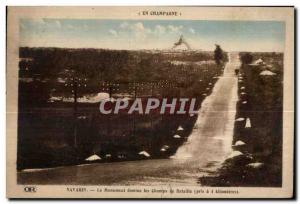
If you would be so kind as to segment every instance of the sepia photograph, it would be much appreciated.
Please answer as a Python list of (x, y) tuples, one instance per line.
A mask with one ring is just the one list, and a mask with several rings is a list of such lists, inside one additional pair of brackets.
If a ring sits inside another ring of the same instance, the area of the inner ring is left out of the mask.
[(82, 196), (90, 198), (117, 198), (121, 197), (142, 198), (218, 198), (222, 197), (237, 198), (258, 198), (293, 197), (293, 179), (294, 95), (293, 91), (294, 53), (294, 7), (242, 7), (85, 7), (8, 7), (7, 90), (7, 143), (8, 197), (23, 197), (74, 198)]

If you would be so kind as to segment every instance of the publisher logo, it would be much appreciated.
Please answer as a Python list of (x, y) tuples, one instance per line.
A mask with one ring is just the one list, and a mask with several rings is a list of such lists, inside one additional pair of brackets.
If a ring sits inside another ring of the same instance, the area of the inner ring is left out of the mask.
[(27, 186), (25, 187), (24, 188), (24, 192), (35, 193), (36, 191), (36, 187), (31, 186)]

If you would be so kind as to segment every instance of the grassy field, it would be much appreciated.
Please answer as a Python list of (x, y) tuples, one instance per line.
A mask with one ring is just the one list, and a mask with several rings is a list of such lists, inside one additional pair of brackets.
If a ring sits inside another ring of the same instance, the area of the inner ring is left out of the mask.
[[(74, 81), (75, 77), (81, 86), (76, 89), (78, 98), (94, 97), (99, 93), (109, 93), (112, 98), (126, 98), (130, 101), (137, 97), (176, 98), (181, 97), (197, 99), (197, 108), (201, 108), (201, 103), (206, 96), (210, 94), (214, 84), (222, 73), (225, 64), (217, 65), (214, 61), (213, 52), (187, 51), (124, 51), (85, 49), (28, 48), (20, 48), (20, 55), (18, 146), (18, 169), (50, 167), (86, 163), (85, 159), (94, 153), (100, 156), (103, 162), (144, 159), (149, 158), (138, 154), (142, 151), (148, 152), (151, 158), (165, 158), (175, 153), (177, 149), (188, 137), (198, 116), (196, 115), (160, 115), (156, 114), (144, 115), (133, 114), (103, 115), (99, 113), (99, 103), (92, 103), (85, 101), (78, 102), (76, 113), (74, 109), (73, 97), (74, 91)], [(181, 136), (176, 138), (175, 134)]]

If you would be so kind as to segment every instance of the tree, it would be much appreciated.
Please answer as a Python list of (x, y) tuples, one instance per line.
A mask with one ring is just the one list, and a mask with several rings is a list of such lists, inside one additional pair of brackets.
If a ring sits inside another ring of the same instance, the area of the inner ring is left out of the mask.
[(222, 60), (223, 60), (224, 56), (223, 50), (221, 49), (220, 45), (217, 45), (216, 43), (216, 47), (214, 53), (214, 57), (215, 61), (218, 65), (221, 64)]

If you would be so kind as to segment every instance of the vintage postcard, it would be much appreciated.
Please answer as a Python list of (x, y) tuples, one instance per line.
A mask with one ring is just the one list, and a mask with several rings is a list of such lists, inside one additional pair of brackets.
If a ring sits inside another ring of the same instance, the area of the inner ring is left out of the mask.
[(183, 198), (192, 199), (215, 198), (293, 198), (294, 191), (294, 7), (8, 7), (7, 12), (7, 144), (7, 198), (158, 198), (162, 199)]

